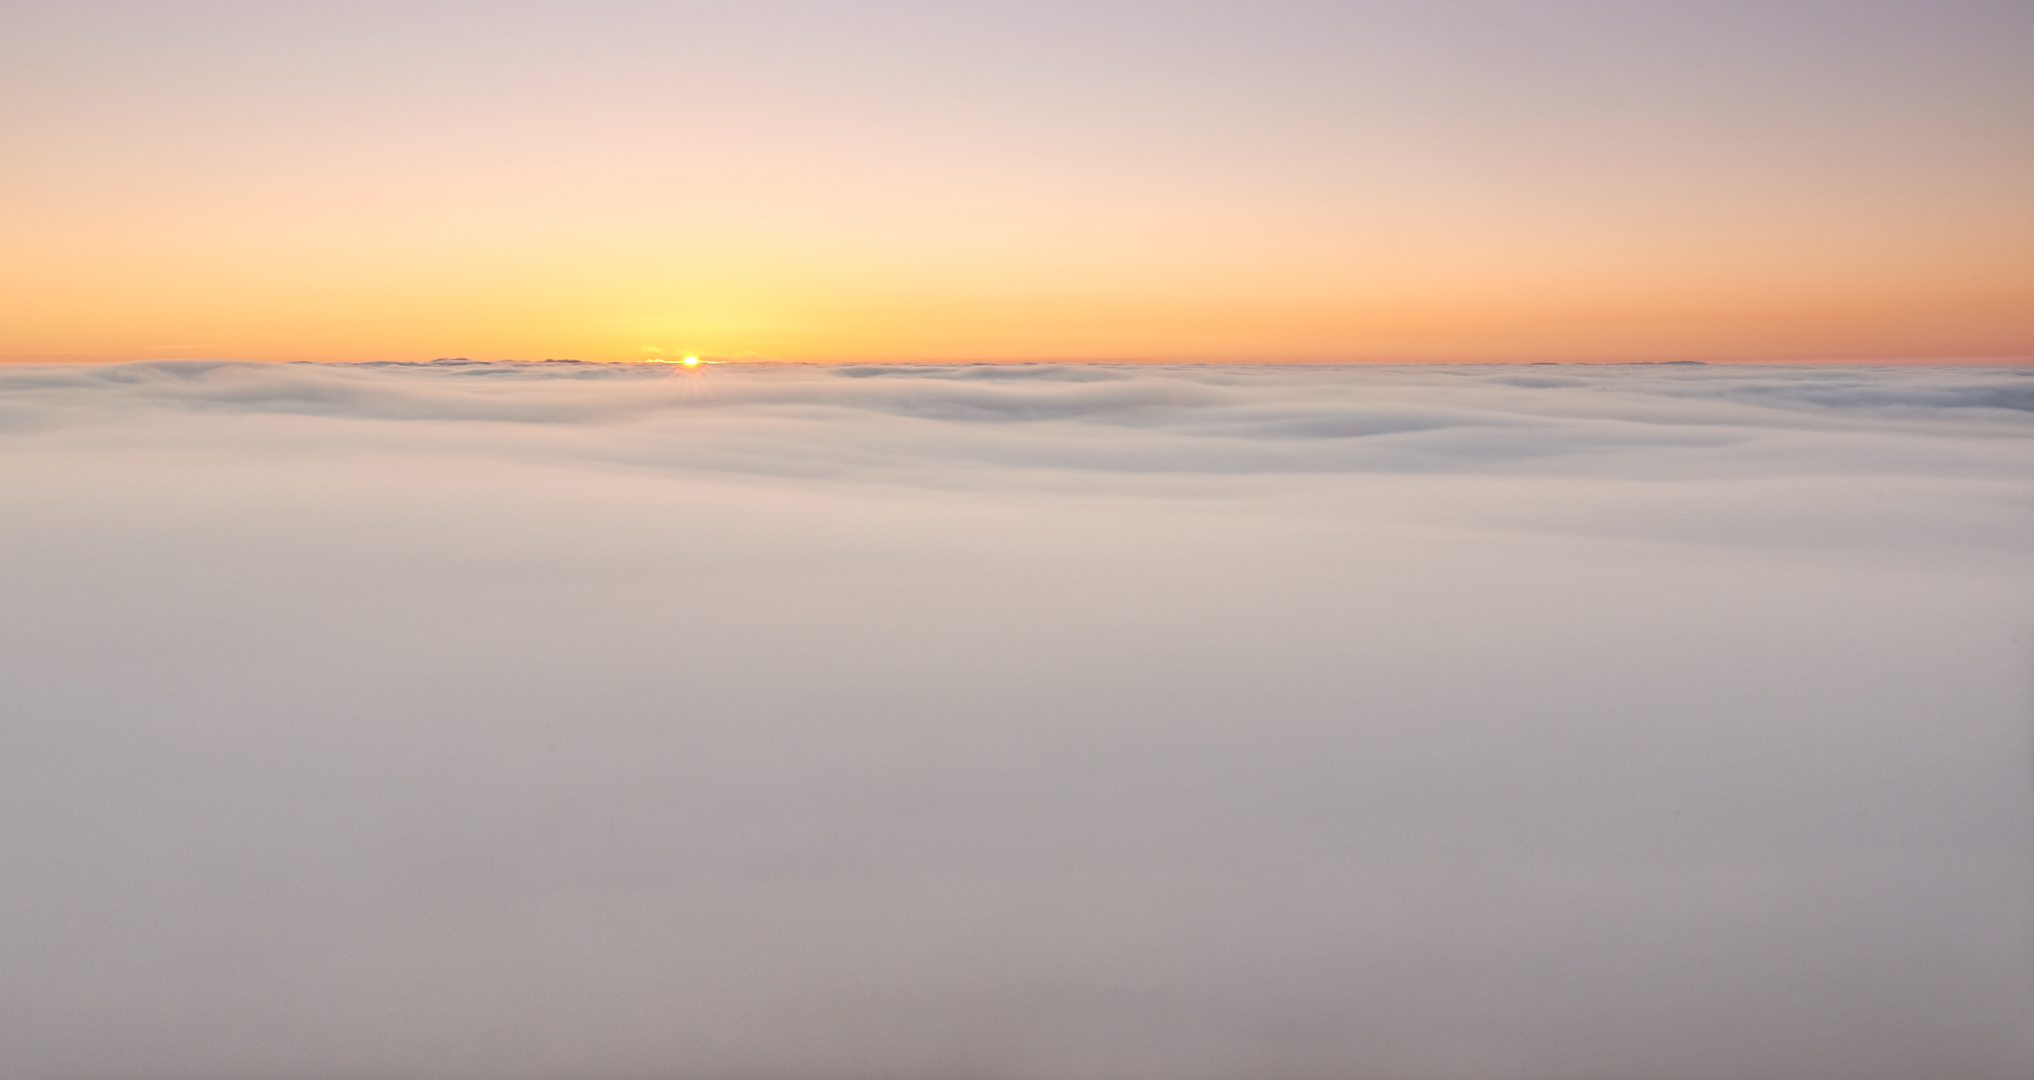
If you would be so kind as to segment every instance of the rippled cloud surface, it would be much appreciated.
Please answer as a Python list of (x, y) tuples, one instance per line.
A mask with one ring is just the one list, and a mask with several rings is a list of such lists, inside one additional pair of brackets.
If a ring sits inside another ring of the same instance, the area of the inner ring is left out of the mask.
[(2024, 370), (1737, 367), (629, 367), (573, 364), (291, 365), (168, 363), (0, 370), (0, 810), (0, 1041), (19, 1080), (547, 1080), (551, 1078), (1163, 1080), (2018, 1080), (2034, 1067), (2030, 669), (2034, 639), (2034, 375)]

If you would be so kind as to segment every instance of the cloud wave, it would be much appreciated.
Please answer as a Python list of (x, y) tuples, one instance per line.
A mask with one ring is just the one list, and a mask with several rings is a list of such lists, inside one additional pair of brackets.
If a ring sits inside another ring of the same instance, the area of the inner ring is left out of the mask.
[(0, 937), (0, 1039), (22, 1079), (239, 1077), (1278, 1078), (2010, 1080), (2034, 1065), (2028, 752), (2034, 371), (1649, 365), (1509, 367), (886, 365), (296, 364), (166, 361), (102, 367), (0, 368), (0, 675), (0, 860), (9, 877)]

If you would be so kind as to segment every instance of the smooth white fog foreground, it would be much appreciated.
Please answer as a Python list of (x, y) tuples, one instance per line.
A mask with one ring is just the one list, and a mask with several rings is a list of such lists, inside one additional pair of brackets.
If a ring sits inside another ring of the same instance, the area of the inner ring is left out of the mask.
[(2025, 370), (1742, 367), (627, 367), (568, 364), (306, 365), (172, 362), (0, 370), (0, 1075), (20, 1080), (2024, 1080), (2034, 1069), (2034, 373)]

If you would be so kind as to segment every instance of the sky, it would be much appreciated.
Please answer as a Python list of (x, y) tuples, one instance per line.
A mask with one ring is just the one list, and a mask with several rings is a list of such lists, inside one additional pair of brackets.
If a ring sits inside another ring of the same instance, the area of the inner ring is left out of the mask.
[(7, 1080), (660, 1080), (738, 1076), (759, 1080), (2023, 1080), (2034, 1071), (2034, 517), (2034, 374), (2003, 367), (1651, 366), (294, 364), (169, 361), (0, 368), (0, 958), (0, 1041)]
[(1351, 361), (1734, 360), (2002, 362), (2034, 356), (2034, 5), (2014, 0), (1882, 0), (1083, 3), (104, 3), (81, 1), (0, 6), (0, 363), (85, 363), (167, 358), (270, 360), (586, 359)]

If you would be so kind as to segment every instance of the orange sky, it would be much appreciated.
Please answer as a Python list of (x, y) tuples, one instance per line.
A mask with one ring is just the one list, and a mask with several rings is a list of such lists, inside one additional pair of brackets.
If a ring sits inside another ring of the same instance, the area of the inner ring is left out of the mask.
[(710, 356), (765, 359), (1643, 360), (2027, 360), (2034, 342), (2034, 9), (2005, 3), (1834, 4), (1485, 3), (1305, 5), (819, 5), (593, 7), (200, 5), (170, 13), (84, 6), (5, 15), (0, 35), (9, 167), (0, 174), (0, 361), (39, 363), (192, 356), (288, 360)]

